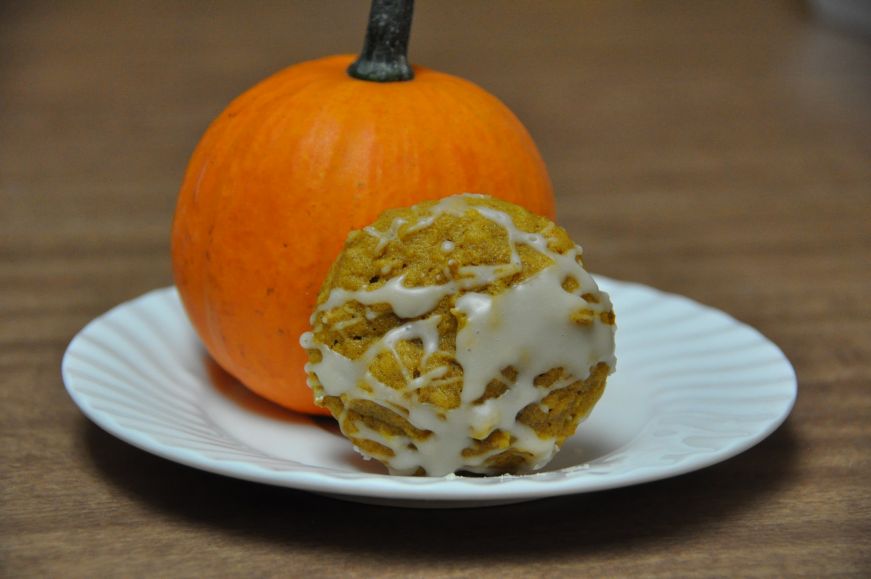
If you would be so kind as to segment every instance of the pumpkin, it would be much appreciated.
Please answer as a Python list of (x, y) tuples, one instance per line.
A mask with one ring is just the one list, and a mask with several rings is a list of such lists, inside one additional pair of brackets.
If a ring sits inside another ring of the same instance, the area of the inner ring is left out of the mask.
[(408, 65), (406, 57), (413, 2), (409, 1), (374, 0), (361, 57), (334, 56), (295, 65), (269, 77), (237, 98), (213, 121), (193, 153), (180, 190), (172, 231), (173, 273), (182, 302), (207, 351), (226, 370), (259, 395), (298, 412), (327, 414), (314, 405), (303, 368), (307, 356), (297, 340), (307, 330), (319, 287), (349, 231), (366, 225), (385, 209), (464, 192), (488, 193), (553, 218), (554, 204), (551, 185), (543, 162), (527, 131), (505, 105), (476, 85), (451, 75)]

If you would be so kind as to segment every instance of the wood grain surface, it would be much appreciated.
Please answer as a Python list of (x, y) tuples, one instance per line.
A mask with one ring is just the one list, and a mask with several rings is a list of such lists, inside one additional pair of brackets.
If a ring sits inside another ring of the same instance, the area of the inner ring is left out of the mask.
[(818, 576), (871, 574), (871, 305), (871, 41), (827, 24), (796, 2), (420, 1), (410, 50), (413, 61), (474, 80), (503, 99), (529, 127), (548, 163), (558, 196), (559, 220), (584, 247), (594, 271), (690, 296), (751, 323), (780, 346), (798, 369), (800, 395), (791, 419), (770, 438), (737, 458), (693, 474), (639, 487), (482, 510), (420, 511), (363, 506), (211, 475), (153, 457), (107, 435), (82, 416), (65, 393), (58, 369), (68, 340), (89, 320), (120, 302), (171, 282), (168, 235), (175, 197), (188, 156), (211, 118), (250, 84), (295, 61), (359, 49), (368, 3), (353, 0), (312, 2), (0, 2), (0, 499), (0, 575), (74, 577), (133, 576), (318, 576), (331, 577)]

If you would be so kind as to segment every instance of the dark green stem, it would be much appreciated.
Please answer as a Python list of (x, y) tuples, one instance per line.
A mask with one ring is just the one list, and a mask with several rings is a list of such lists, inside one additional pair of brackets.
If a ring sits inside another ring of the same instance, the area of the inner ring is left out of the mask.
[(372, 0), (368, 26), (363, 48), (359, 57), (348, 69), (348, 74), (357, 79), (376, 82), (392, 82), (413, 80), (414, 74), (407, 60), (408, 45), (413, 14), (414, 0)]

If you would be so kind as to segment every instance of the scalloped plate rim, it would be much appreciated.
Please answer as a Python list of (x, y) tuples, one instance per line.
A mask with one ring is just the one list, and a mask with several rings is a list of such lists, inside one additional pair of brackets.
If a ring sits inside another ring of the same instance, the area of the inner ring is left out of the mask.
[[(794, 369), (782, 350), (759, 331), (722, 311), (679, 294), (666, 292), (637, 282), (626, 282), (596, 275), (597, 282), (609, 286), (650, 293), (660, 299), (676, 299), (684, 306), (723, 316), (726, 321), (752, 333), (755, 339), (773, 348), (784, 368), (789, 370), (791, 397), (785, 402), (778, 415), (757, 432), (720, 450), (695, 455), (690, 459), (666, 468), (661, 465), (641, 466), (620, 475), (597, 474), (589, 475), (582, 466), (566, 468), (566, 477), (555, 481), (541, 480), (554, 471), (513, 476), (483, 477), (410, 477), (364, 472), (346, 473), (325, 467), (301, 465), (306, 469), (274, 470), (251, 462), (229, 459), (214, 459), (196, 451), (167, 444), (148, 434), (120, 425), (111, 413), (93, 407), (87, 395), (77, 389), (79, 380), (71, 370), (72, 356), (88, 334), (102, 322), (137, 303), (155, 296), (176, 292), (174, 286), (158, 288), (119, 304), (90, 321), (71, 340), (62, 358), (61, 371), (66, 390), (76, 405), (85, 416), (109, 434), (146, 452), (183, 465), (216, 474), (259, 483), (296, 489), (341, 499), (399, 506), (438, 506), (443, 503), (453, 506), (486, 506), (620, 488), (675, 477), (711, 466), (743, 453), (769, 436), (783, 424), (793, 409), (797, 395), (797, 381)], [(632, 447), (641, 432), (623, 446), (599, 458), (605, 458)]]

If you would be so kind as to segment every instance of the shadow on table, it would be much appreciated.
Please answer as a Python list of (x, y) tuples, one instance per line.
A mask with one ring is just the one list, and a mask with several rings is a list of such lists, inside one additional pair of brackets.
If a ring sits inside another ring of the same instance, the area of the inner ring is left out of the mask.
[(724, 463), (688, 475), (629, 488), (482, 509), (422, 510), (370, 506), (328, 499), (303, 492), (236, 480), (192, 469), (156, 457), (121, 442), (90, 423), (83, 420), (83, 440), (97, 470), (111, 483), (135, 500), (172, 517), (178, 517), (231, 536), (284, 546), (316, 545), (318, 550), (377, 555), (381, 559), (413, 556), (419, 560), (450, 560), (503, 561), (538, 554), (608, 552), (618, 555), (645, 542), (665, 540), (670, 543), (721, 527), (724, 522), (764, 503), (795, 474), (798, 459), (797, 442), (789, 421), (760, 445)]

